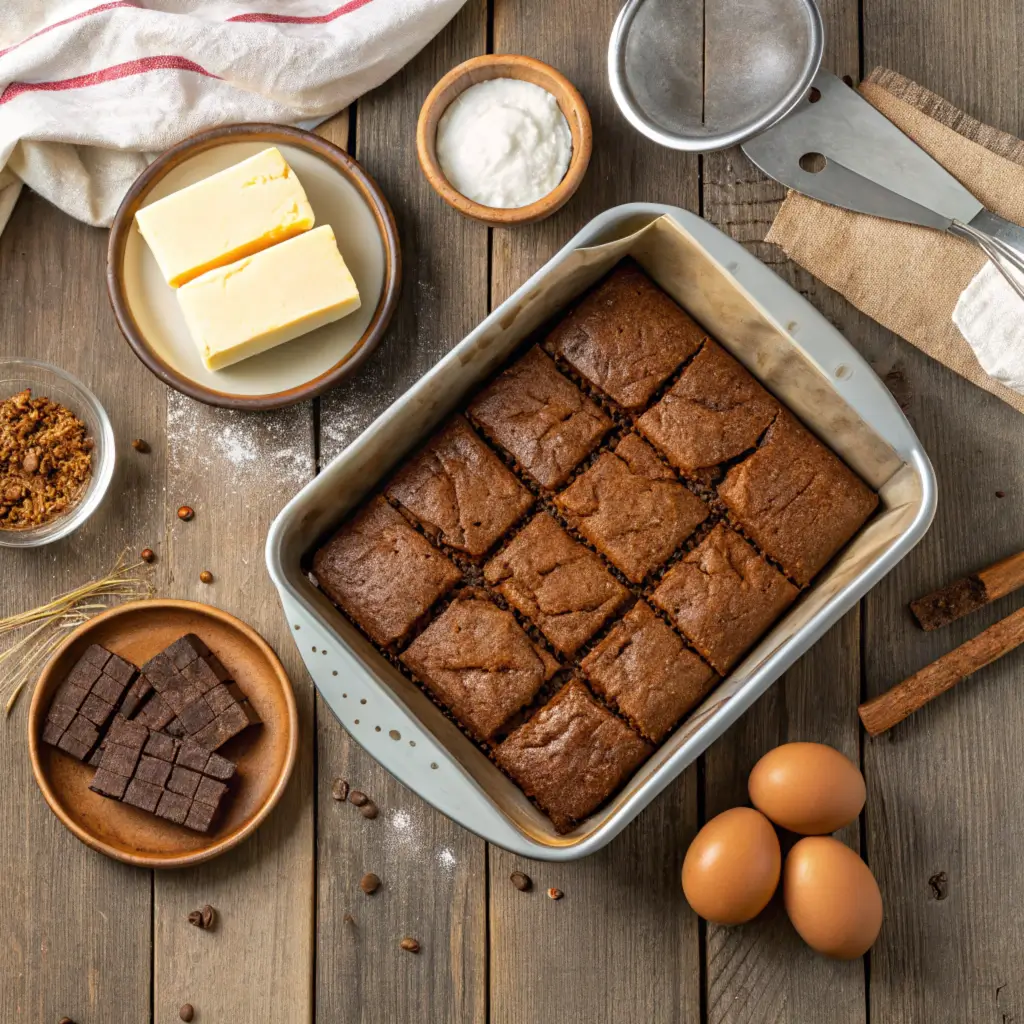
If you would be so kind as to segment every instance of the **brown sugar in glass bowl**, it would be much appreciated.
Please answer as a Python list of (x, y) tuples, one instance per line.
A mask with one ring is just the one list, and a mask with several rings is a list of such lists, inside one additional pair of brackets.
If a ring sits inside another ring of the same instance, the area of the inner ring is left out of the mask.
[[(429, 183), (447, 204), (468, 217), (498, 227), (532, 223), (546, 218), (562, 207), (577, 190), (586, 172), (592, 149), (592, 131), (589, 111), (581, 94), (561, 73), (543, 62), (521, 55), (498, 54), (475, 57), (453, 68), (432, 89), (421, 108), (417, 128), (417, 154), (421, 168)], [(449, 183), (438, 162), (435, 143), (438, 124), (445, 111), (454, 100), (473, 85), (501, 77), (529, 82), (544, 89), (554, 97), (569, 126), (572, 139), (572, 151), (568, 168), (563, 178), (553, 190), (534, 202), (522, 207), (500, 208), (485, 206), (466, 197)]]

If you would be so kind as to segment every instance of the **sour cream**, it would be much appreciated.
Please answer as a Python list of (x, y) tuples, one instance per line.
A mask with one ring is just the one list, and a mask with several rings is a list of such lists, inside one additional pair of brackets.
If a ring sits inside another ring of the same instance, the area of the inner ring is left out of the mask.
[(466, 197), (485, 206), (497, 208), (518, 208), (534, 202), (551, 192), (565, 176), (571, 158), (572, 144), (570, 128), (553, 95), (539, 86), (521, 80), (498, 78), (471, 86), (451, 103), (439, 120), (435, 144), (439, 165), (450, 184)]

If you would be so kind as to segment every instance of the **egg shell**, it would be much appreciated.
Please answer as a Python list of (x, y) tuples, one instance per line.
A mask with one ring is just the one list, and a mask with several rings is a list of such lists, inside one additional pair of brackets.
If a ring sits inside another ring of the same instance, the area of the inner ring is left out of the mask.
[(682, 870), (682, 887), (687, 900), (696, 913), (710, 921), (722, 924), (738, 924), (752, 919), (767, 905), (778, 885), (781, 868), (781, 851), (777, 836), (770, 822), (759, 812), (751, 808), (737, 807), (726, 811), (709, 820), (695, 837), (687, 851)]
[(845, 845), (830, 837), (807, 837), (794, 844), (786, 859), (783, 881), (784, 901), (787, 913), (796, 930), (806, 943), (818, 952), (837, 959), (854, 959), (863, 955), (877, 939), (883, 916), (882, 900), (874, 876), (862, 859)]
[(802, 835), (821, 835), (836, 831), (857, 818), (865, 802), (866, 790), (863, 775), (854, 763), (834, 748), (819, 743), (795, 742), (779, 746), (765, 754), (753, 768), (747, 784), (751, 802), (772, 821), (786, 829)]

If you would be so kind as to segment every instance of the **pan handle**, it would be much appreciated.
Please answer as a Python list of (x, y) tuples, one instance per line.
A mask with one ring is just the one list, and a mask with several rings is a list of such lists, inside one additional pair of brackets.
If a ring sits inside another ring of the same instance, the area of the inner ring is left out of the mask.
[[(978, 216), (969, 225), (954, 220), (948, 231), (953, 234), (972, 242), (979, 247), (996, 267), (1013, 290), (1024, 302), (1024, 254), (1009, 242), (1005, 234), (994, 234), (977, 225)], [(1002, 220), (986, 212), (987, 217), (993, 222)], [(1009, 228), (1016, 228), (1016, 226), (1004, 221)]]

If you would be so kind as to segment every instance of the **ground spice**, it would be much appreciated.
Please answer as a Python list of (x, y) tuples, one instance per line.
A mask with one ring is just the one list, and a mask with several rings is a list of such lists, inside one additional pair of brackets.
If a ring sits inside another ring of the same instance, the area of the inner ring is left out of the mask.
[(36, 527), (66, 513), (82, 495), (91, 476), (93, 443), (84, 424), (67, 408), (47, 398), (32, 398), (31, 391), (27, 389), (0, 403), (0, 529), (24, 529)]

